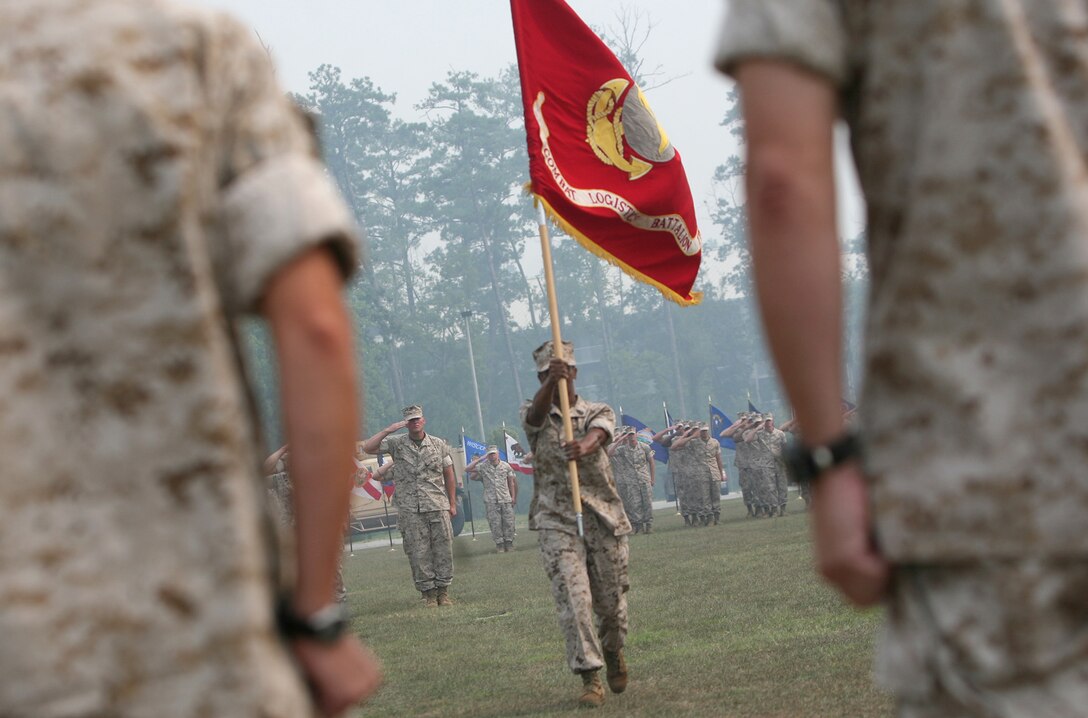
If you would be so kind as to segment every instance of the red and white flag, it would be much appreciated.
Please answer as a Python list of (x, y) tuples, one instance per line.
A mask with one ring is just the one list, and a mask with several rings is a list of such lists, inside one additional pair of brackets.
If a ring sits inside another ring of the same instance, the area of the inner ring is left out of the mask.
[(506, 452), (507, 461), (513, 470), (521, 473), (531, 475), (534, 473), (531, 461), (528, 457), (528, 453), (520, 443), (513, 437), (509, 433), (505, 434)]
[(622, 268), (628, 274), (659, 289), (666, 297), (684, 305), (698, 303), (702, 293), (692, 291), (701, 261), (701, 237), (697, 227), (694, 204), (681, 159), (650, 107), (646, 97), (611, 51), (562, 0), (511, 0), (526, 126), (532, 191), (555, 221), (589, 251)]
[(376, 500), (381, 499), (382, 495), (382, 485), (372, 477), (367, 479), (359, 486), (353, 489), (353, 493), (359, 496), (367, 495)]

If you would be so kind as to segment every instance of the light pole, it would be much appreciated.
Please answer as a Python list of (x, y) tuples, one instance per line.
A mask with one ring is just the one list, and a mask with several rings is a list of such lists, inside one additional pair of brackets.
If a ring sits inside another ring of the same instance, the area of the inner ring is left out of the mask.
[(472, 376), (476, 413), (478, 421), (479, 433), (479, 441), (486, 443), (486, 439), (479, 393), (478, 383), (474, 359), (474, 354), (471, 337), (469, 318), (475, 313), (471, 310), (465, 310), (460, 313), (464, 323)]

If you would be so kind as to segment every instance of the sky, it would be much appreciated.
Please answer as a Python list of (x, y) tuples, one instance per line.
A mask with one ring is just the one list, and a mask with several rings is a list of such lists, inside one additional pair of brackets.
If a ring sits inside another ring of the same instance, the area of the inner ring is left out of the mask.
[[(272, 53), (281, 81), (288, 90), (303, 93), (309, 88), (308, 73), (324, 63), (340, 67), (346, 80), (367, 75), (381, 90), (397, 94), (396, 112), (406, 120), (424, 119), (413, 106), (424, 98), (431, 83), (443, 79), (449, 71), (469, 70), (491, 77), (516, 60), (508, 0), (194, 0), (202, 4), (227, 10), (252, 27)], [(654, 111), (683, 160), (695, 200), (700, 228), (706, 236), (713, 233), (708, 208), (712, 202), (714, 169), (739, 150), (720, 123), (727, 109), (730, 81), (713, 70), (711, 62), (725, 14), (725, 0), (568, 0), (568, 4), (593, 28), (619, 28), (618, 15), (627, 10), (653, 26), (642, 51), (646, 68), (660, 67), (662, 78), (674, 78), (668, 83), (645, 92)], [(860, 201), (843, 148), (840, 152), (842, 234), (854, 237), (861, 228)]]

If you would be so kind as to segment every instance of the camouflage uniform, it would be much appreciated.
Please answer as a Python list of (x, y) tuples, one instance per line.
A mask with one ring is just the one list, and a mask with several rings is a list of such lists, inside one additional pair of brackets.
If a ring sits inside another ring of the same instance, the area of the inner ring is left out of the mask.
[(398, 527), (403, 539), (403, 548), (409, 559), (415, 586), (421, 593), (449, 586), (453, 581), (452, 528), (449, 512), (450, 504), (446, 490), (443, 468), (454, 465), (447, 441), (428, 434), (418, 444), (407, 434), (385, 437), (380, 444), (378, 453), (389, 453), (395, 462), (395, 491), (392, 499), (398, 511)]
[(734, 456), (734, 464), (738, 470), (738, 482), (741, 489), (743, 502), (748, 510), (748, 515), (753, 515), (757, 510), (756, 496), (753, 478), (755, 473), (752, 462), (753, 448), (751, 442), (744, 441), (744, 430), (737, 430), (732, 437), (735, 445)]
[[(293, 528), (295, 524), (293, 498), (293, 487), (288, 470), (287, 453), (283, 453), (276, 462), (274, 473), (268, 476), (268, 490), (274, 513), (282, 529), (286, 531)], [(337, 565), (334, 591), (336, 600), (341, 603), (346, 602), (347, 592), (343, 577), (343, 560), (341, 555)], [(284, 540), (291, 541), (294, 535), (290, 533)]]
[(804, 67), (838, 93), (867, 207), (870, 285), (861, 416), (877, 546), (896, 568), (888, 631), (880, 649), (884, 665), (911, 666), (901, 682), (888, 669), (879, 672), (898, 695), (903, 716), (1081, 716), (1087, 703), (1088, 649), (1085, 639), (1088, 466), (1088, 341), (1088, 254), (1085, 250), (1084, 156), (1088, 156), (1088, 68), (1082, 3), (919, 0), (907, 3), (875, 3), (858, 0), (733, 0), (718, 65), (728, 70), (744, 58), (779, 59)]
[(778, 499), (774, 470), (775, 461), (767, 441), (767, 433), (761, 425), (756, 428), (745, 432), (748, 438), (747, 444), (749, 460), (751, 464), (750, 484), (754, 503), (758, 511), (770, 517), (777, 509)]
[[(577, 461), (584, 515), (584, 540), (578, 537), (566, 459), (560, 447), (562, 428), (560, 408), (553, 407), (544, 426), (531, 426), (525, 420), (531, 403), (526, 401), (521, 410), (524, 429), (533, 453), (534, 471), (534, 492), (529, 515), (529, 528), (536, 531), (566, 642), (567, 664), (574, 673), (598, 669), (604, 665), (602, 650), (618, 651), (624, 644), (627, 629), (628, 535), (632, 529), (615, 486), (608, 457), (603, 449)], [(591, 428), (600, 428), (612, 439), (615, 415), (606, 404), (587, 402), (579, 396), (570, 408), (575, 440), (582, 439)], [(594, 614), (598, 620), (596, 632), (593, 623)]]
[(786, 434), (780, 430), (775, 428), (770, 430), (763, 429), (761, 439), (773, 461), (773, 465), (771, 473), (774, 492), (775, 504), (780, 514), (784, 514), (788, 499), (788, 479), (782, 457), (782, 451), (786, 443)]
[(0, 356), (0, 662), (0, 716), (298, 717), (312, 715), (311, 700), (273, 623), (275, 566), (292, 562), (287, 554), (277, 558), (259, 465), (259, 443), (233, 328), (236, 319), (256, 309), (273, 275), (304, 251), (324, 244), (333, 249), (344, 274), (354, 268), (353, 221), (319, 162), (311, 133), (274, 79), (272, 67), (250, 28), (213, 12), (152, 0), (0, 0)]
[(624, 443), (615, 449), (613, 456), (614, 466), (616, 470), (616, 481), (628, 518), (638, 531), (652, 527), (653, 514), (650, 478), (650, 463), (653, 459), (654, 451), (640, 442), (633, 447)]
[(690, 523), (697, 514), (697, 506), (691, 490), (692, 454), (690, 447), (690, 441), (686, 444), (679, 447), (675, 446), (677, 436), (669, 442), (669, 458), (668, 463), (669, 475), (673, 482), (674, 489), (677, 499), (677, 508), (683, 516), (686, 523)]
[(482, 484), (486, 512), (493, 539), (497, 547), (502, 548), (508, 545), (512, 546), (515, 536), (515, 516), (508, 482), (509, 478), (516, 478), (513, 470), (507, 462), (500, 460), (495, 466), (485, 459), (476, 465), (475, 472)]
[(719, 465), (721, 454), (721, 447), (719, 442), (711, 437), (704, 441), (700, 435), (689, 443), (693, 455), (693, 475), (695, 487), (698, 491), (698, 514), (704, 523), (716, 522), (720, 518), (721, 472)]

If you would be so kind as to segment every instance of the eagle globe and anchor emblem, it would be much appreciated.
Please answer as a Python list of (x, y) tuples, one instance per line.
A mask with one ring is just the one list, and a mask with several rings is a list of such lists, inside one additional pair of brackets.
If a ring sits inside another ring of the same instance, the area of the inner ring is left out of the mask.
[[(587, 105), (587, 142), (600, 161), (627, 173), (629, 180), (637, 180), (650, 172), (656, 163), (667, 163), (675, 157), (676, 153), (664, 129), (658, 121), (641, 89), (626, 79), (618, 78), (604, 83), (591, 97)], [(627, 151), (628, 146), (633, 153)]]

